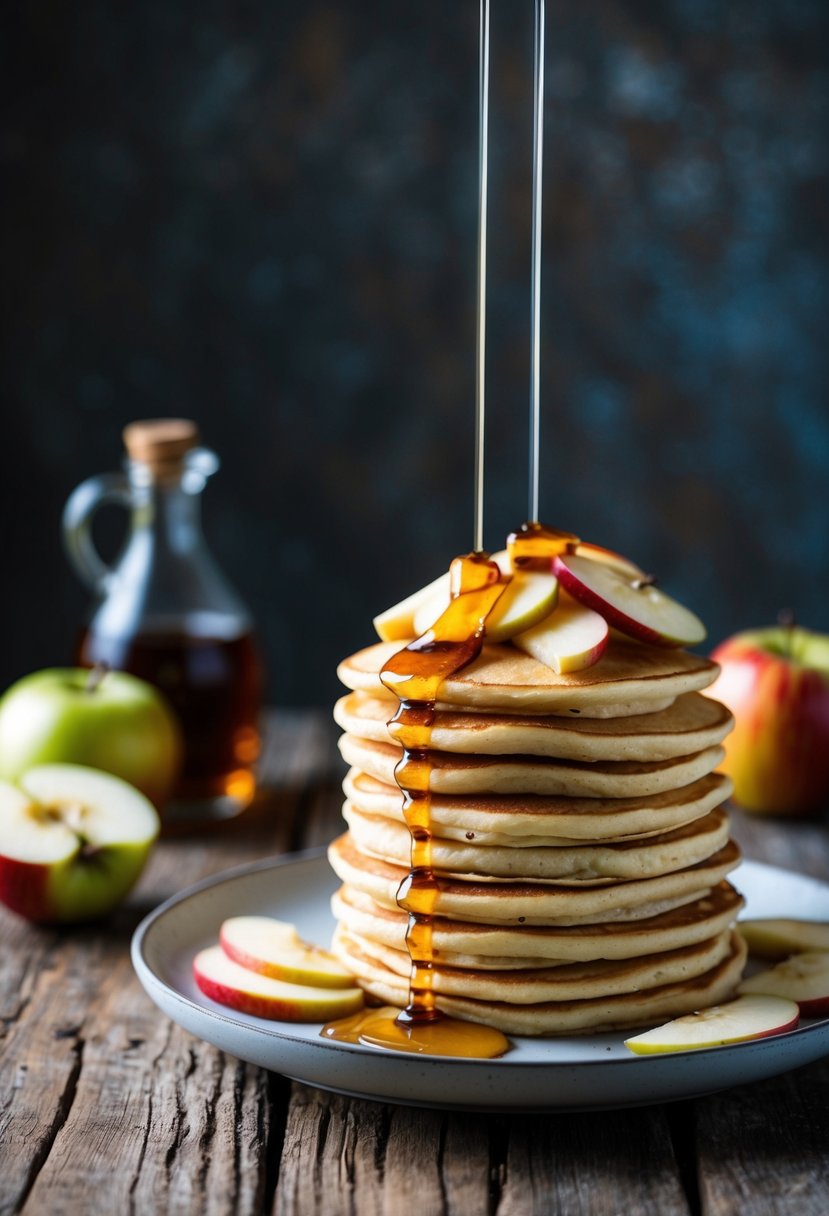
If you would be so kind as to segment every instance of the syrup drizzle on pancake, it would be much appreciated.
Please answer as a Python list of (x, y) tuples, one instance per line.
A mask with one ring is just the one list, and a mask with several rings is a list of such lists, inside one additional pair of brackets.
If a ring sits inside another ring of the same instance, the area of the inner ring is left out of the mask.
[[(437, 1008), (433, 982), (433, 921), (437, 888), (432, 862), (431, 780), (432, 760), (430, 745), (436, 702), (442, 682), (477, 658), (485, 637), (486, 619), (510, 581), (483, 552), (455, 558), (450, 569), (452, 596), (448, 608), (428, 632), (391, 657), (380, 674), (384, 685), (400, 699), (393, 722), (404, 753), (394, 772), (403, 796), (403, 812), (411, 837), (411, 869), (398, 890), (397, 903), (409, 914), (406, 942), (411, 961), (408, 1001), (403, 1011), (395, 1016), (374, 1010), (341, 1024), (331, 1023), (323, 1031), (325, 1037), (420, 1053), (486, 1057), (498, 1056), (509, 1048), (509, 1041), (500, 1033), (474, 1023), (445, 1018)], [(578, 539), (531, 522), (510, 537), (508, 545), (514, 569), (549, 568), (552, 557), (571, 548)]]

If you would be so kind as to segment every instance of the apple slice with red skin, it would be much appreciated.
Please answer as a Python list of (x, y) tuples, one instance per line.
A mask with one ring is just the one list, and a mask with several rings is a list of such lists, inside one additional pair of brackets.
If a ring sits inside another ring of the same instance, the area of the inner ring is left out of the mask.
[(803, 1015), (819, 1017), (829, 1014), (829, 951), (811, 951), (797, 954), (773, 967), (750, 977), (742, 982), (739, 988), (740, 994), (764, 994), (786, 998), (797, 1003)]
[(799, 1018), (798, 1005), (793, 1001), (776, 995), (742, 995), (729, 1002), (685, 1015), (654, 1029), (625, 1040), (625, 1045), (636, 1054), (649, 1054), (719, 1046), (771, 1036), (797, 1028)]
[(771, 960), (783, 960), (794, 954), (810, 951), (829, 951), (829, 922), (810, 921), (787, 918), (775, 919), (740, 920), (737, 926), (752, 955)]
[(553, 570), (567, 592), (586, 606), (601, 614), (609, 624), (631, 637), (653, 645), (668, 646), (696, 645), (705, 639), (705, 629), (698, 617), (645, 579), (631, 577), (612, 565), (583, 556), (564, 554), (553, 559)]
[(635, 580), (646, 580), (648, 576), (641, 568), (629, 559), (614, 551), (588, 542), (579, 542), (574, 551), (575, 555), (597, 561), (609, 566), (623, 575)]
[(334, 955), (302, 941), (293, 925), (266, 916), (240, 916), (225, 920), (220, 929), (220, 946), (231, 960), (254, 972), (291, 983), (329, 988), (348, 988), (354, 986), (354, 977)]
[(598, 661), (606, 647), (609, 635), (608, 624), (602, 616), (562, 593), (556, 611), (532, 628), (513, 637), (512, 644), (559, 674), (582, 670)]
[(363, 992), (359, 987), (331, 988), (294, 984), (257, 973), (239, 965), (227, 956), (220, 945), (201, 950), (193, 961), (193, 972), (196, 983), (204, 995), (220, 1004), (251, 1015), (269, 1019), (296, 1022), (317, 1022), (345, 1016), (363, 1007)]

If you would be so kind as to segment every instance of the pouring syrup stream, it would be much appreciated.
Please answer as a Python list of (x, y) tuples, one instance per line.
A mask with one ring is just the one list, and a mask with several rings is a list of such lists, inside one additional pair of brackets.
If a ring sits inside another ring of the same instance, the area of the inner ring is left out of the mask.
[[(392, 656), (381, 672), (382, 683), (400, 698), (388, 732), (403, 746), (403, 755), (394, 772), (403, 797), (403, 813), (411, 835), (410, 871), (397, 891), (397, 903), (408, 915), (406, 942), (411, 961), (408, 1000), (402, 1013), (392, 1008), (369, 1010), (323, 1027), (324, 1038), (418, 1053), (484, 1058), (502, 1055), (511, 1045), (502, 1032), (477, 1023), (448, 1018), (438, 1009), (435, 987), (434, 916), (439, 913), (440, 881), (432, 866), (431, 773), (431, 737), (440, 685), (478, 657), (485, 639), (486, 619), (510, 580), (483, 551), (486, 298), (486, 247), (488, 174), (489, 58), (489, 0), (480, 0), (479, 103), (479, 196), (474, 551), (453, 561), (450, 570), (451, 600), (448, 608), (428, 632)], [(544, 59), (544, 0), (535, 0), (534, 99), (530, 480), (530, 522), (508, 539), (513, 568), (548, 568), (552, 555), (564, 551), (575, 538), (537, 524), (538, 503), (540, 383), (540, 280)]]

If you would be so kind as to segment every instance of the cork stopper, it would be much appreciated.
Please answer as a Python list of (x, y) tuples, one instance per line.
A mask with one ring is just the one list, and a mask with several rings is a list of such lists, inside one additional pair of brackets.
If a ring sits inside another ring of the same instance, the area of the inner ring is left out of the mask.
[(199, 445), (199, 432), (195, 422), (185, 419), (155, 419), (132, 422), (123, 430), (123, 440), (130, 459), (147, 465), (155, 475), (172, 473), (179, 468), (186, 454)]

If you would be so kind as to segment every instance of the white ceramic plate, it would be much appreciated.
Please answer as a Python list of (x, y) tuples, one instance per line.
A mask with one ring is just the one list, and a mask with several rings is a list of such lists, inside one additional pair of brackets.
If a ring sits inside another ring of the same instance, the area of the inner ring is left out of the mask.
[[(792, 1032), (731, 1046), (642, 1057), (633, 1056), (624, 1046), (620, 1033), (547, 1040), (513, 1037), (514, 1049), (502, 1059), (487, 1061), (421, 1057), (322, 1040), (319, 1026), (268, 1021), (229, 1010), (202, 996), (192, 977), (191, 962), (198, 949), (216, 942), (221, 921), (232, 915), (263, 914), (294, 922), (305, 939), (326, 944), (334, 928), (328, 900), (338, 883), (322, 854), (314, 853), (252, 864), (201, 883), (164, 903), (144, 920), (133, 937), (132, 960), (141, 983), (161, 1010), (188, 1031), (234, 1056), (319, 1087), (351, 1095), (411, 1105), (496, 1111), (553, 1111), (630, 1106), (686, 1098), (779, 1074), (829, 1054), (829, 1019), (807, 1022)], [(787, 916), (829, 921), (829, 885), (766, 864), (743, 862), (734, 881), (747, 899), (747, 917)]]

